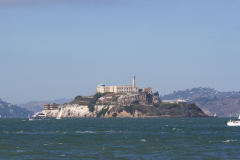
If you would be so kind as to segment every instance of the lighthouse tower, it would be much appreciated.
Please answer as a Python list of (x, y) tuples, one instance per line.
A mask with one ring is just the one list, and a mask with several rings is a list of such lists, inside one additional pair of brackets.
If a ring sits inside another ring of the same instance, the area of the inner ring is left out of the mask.
[(132, 90), (134, 93), (135, 91), (135, 75), (133, 75)]

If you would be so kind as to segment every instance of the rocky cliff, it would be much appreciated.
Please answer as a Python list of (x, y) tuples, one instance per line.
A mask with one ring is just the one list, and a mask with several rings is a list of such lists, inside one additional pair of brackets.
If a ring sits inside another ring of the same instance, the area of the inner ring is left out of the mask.
[[(203, 113), (201, 109), (194, 104), (166, 104), (162, 103), (159, 97), (150, 94), (142, 93), (134, 93), (132, 94), (96, 94), (91, 97), (85, 97), (77, 96), (74, 101), (69, 104), (62, 107), (63, 111), (61, 117), (67, 118), (68, 117), (99, 117), (97, 118), (104, 117), (157, 117), (195, 117), (208, 116)], [(43, 113), (48, 117), (56, 117), (60, 110), (44, 110)]]
[[(63, 109), (61, 117), (66, 118), (75, 118), (80, 117), (78, 118), (87, 117), (97, 117), (97, 114), (103, 109), (108, 108), (109, 111), (113, 106), (111, 105), (107, 106), (103, 105), (96, 105), (94, 106), (94, 110), (93, 112), (89, 111), (89, 109), (88, 105), (84, 105), (72, 104), (73, 105), (68, 105), (62, 106), (62, 110)], [(60, 110), (60, 107), (59, 110), (44, 110), (42, 113), (46, 114), (46, 117), (57, 117), (58, 114)]]
[[(98, 116), (101, 117), (114, 117), (114, 112), (111, 109), (115, 106), (111, 105), (98, 105), (94, 106), (94, 111), (92, 112), (90, 112), (88, 106), (86, 105), (82, 105), (74, 104), (76, 105), (71, 105), (63, 106), (63, 109), (61, 117), (64, 118), (94, 118)], [(43, 113), (46, 114), (46, 117), (53, 118), (53, 117), (57, 117), (59, 110), (44, 110)], [(115, 116), (116, 117), (136, 117), (130, 113), (129, 113), (123, 110)], [(100, 111), (102, 111), (105, 110), (104, 114)], [(100, 116), (99, 113), (101, 113), (101, 115)]]
[[(74, 104), (76, 105), (71, 105), (63, 106), (63, 109), (61, 117), (64, 118), (88, 118), (93, 117), (91, 118), (99, 117), (97, 118), (104, 117), (106, 118), (111, 117), (117, 117), (121, 118), (128, 117), (132, 118), (143, 117), (206, 117), (207, 115), (199, 108), (193, 104), (181, 105), (177, 105), (172, 107), (158, 106), (160, 107), (148, 106), (134, 106), (136, 105), (129, 106), (125, 106), (103, 105), (96, 105), (94, 106), (94, 110), (93, 112), (89, 111), (89, 107), (86, 105), (82, 105)], [(59, 110), (44, 110), (43, 113), (47, 115), (45, 116), (51, 118), (53, 117), (57, 117)]]

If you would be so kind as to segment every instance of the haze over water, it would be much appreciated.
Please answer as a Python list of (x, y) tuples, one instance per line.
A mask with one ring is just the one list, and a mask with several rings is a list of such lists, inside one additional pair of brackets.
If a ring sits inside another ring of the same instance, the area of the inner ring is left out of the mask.
[(103, 118), (99, 119), (95, 118), (80, 118), (76, 119), (72, 119), (63, 119), (59, 120), (53, 119), (49, 119), (42, 121), (30, 121), (27, 119), (0, 119), (0, 155), (1, 159), (34, 159), (38, 158), (51, 159), (62, 158), (85, 159), (174, 159), (206, 159), (211, 158), (240, 159), (239, 150), (240, 148), (239, 127), (228, 127), (224, 125), (228, 118)]
[(240, 15), (239, 11), (240, 5), (240, 0), (201, 0), (196, 1), (190, 0), (156, 1), (158, 0), (0, 0), (0, 73), (1, 77), (0, 90), (0, 98), (4, 101), (14, 104), (20, 104), (32, 101), (51, 101), (62, 98), (70, 99), (80, 95), (86, 96), (95, 94), (98, 84), (102, 83), (107, 86), (124, 85), (131, 84), (132, 75), (136, 75), (136, 84), (141, 88), (149, 86), (153, 88), (153, 92), (158, 91), (160, 95), (166, 95), (176, 91), (190, 89), (196, 87), (206, 87), (213, 88), (221, 92), (234, 91), (240, 91), (239, 81), (240, 77), (239, 71), (240, 65), (239, 61), (240, 57)]

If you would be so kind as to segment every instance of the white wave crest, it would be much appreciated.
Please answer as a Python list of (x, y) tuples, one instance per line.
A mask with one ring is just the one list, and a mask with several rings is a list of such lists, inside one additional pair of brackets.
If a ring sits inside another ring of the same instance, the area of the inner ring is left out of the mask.
[(24, 133), (23, 129), (22, 131), (16, 132), (17, 133)]
[(141, 139), (142, 142), (146, 142), (146, 140), (145, 139)]
[(76, 131), (76, 133), (83, 133), (81, 134), (86, 133), (97, 133), (94, 131)]
[(227, 141), (223, 141), (221, 142), (227, 143), (234, 142), (238, 140), (225, 140)]

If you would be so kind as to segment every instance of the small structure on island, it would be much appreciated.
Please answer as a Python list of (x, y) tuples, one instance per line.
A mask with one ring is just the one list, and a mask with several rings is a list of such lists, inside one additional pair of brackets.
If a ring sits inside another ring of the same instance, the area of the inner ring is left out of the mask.
[(142, 93), (143, 92), (145, 92), (149, 94), (152, 94), (152, 87), (148, 87), (148, 88), (143, 87)]
[(59, 104), (53, 103), (51, 104), (44, 104), (44, 110), (58, 110)]
[(161, 102), (166, 103), (175, 103), (180, 104), (187, 103), (187, 101), (183, 100), (178, 100), (180, 99), (176, 100), (164, 100)]

